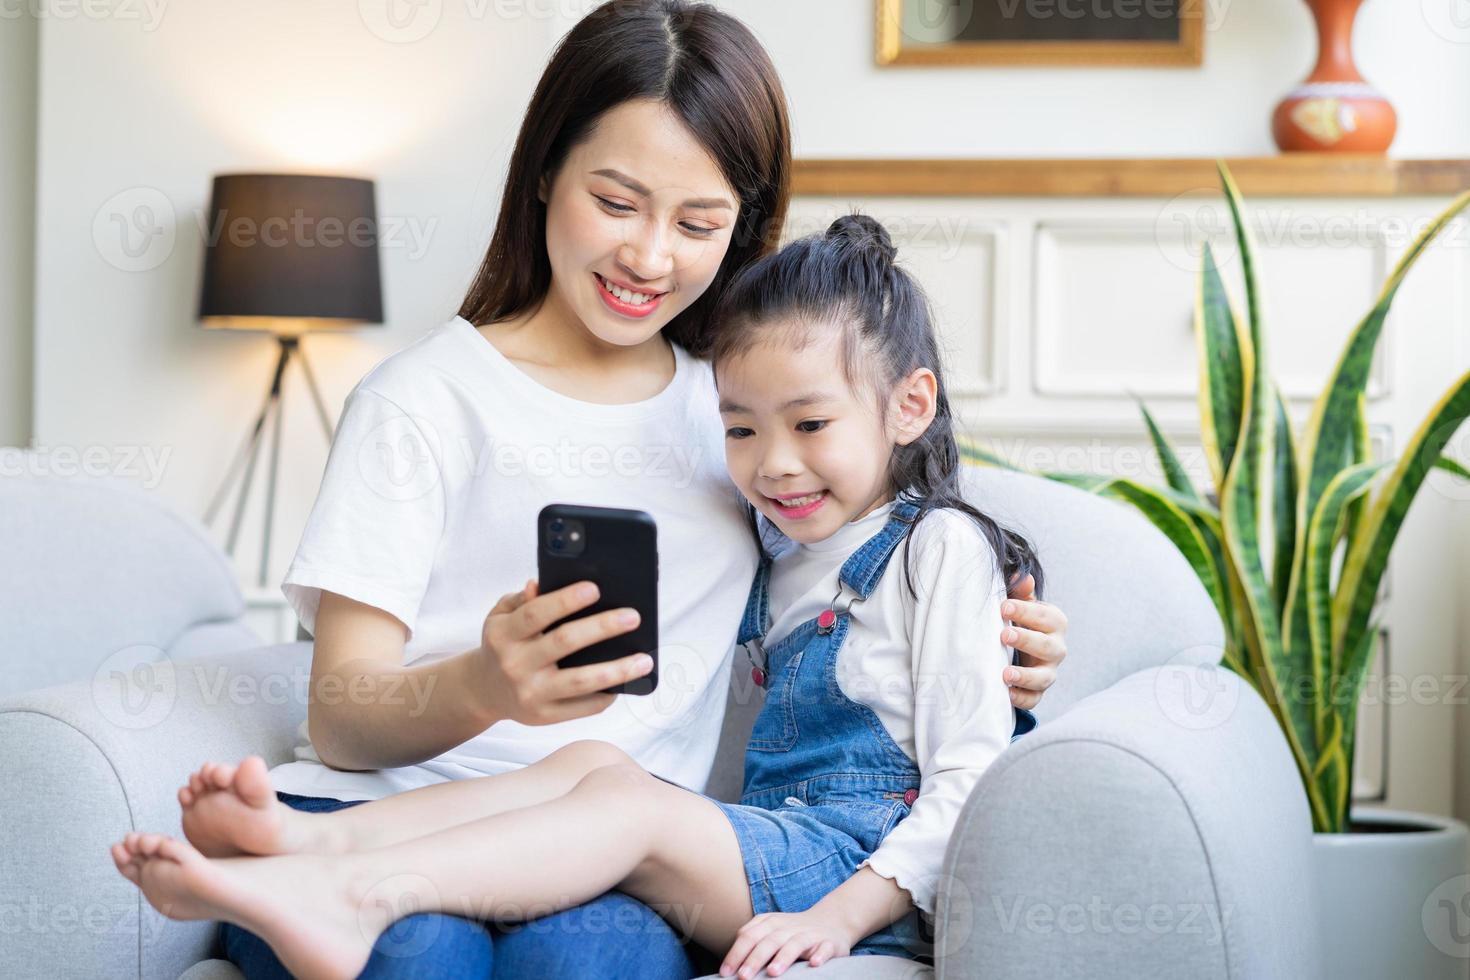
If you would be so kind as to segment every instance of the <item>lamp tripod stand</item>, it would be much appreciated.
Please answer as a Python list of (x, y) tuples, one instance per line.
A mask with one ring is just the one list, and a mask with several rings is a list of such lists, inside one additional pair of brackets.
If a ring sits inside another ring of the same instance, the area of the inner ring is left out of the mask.
[(309, 387), (318, 416), (329, 445), (333, 437), (333, 430), (315, 378), (304, 353), (299, 346), (299, 337), (277, 335), (279, 352), (272, 380), (260, 412), (249, 430), (204, 517), (205, 525), (211, 526), (243, 463), (244, 468), (225, 549), (233, 557), (267, 421), (272, 422), (272, 438), (267, 485), (267, 494), (258, 583), (262, 588), (266, 585), (281, 440), (283, 408), (283, 375), (293, 356), (298, 360)]
[[(329, 445), (334, 431), (314, 376), (298, 343), (304, 333), (384, 322), (373, 181), (362, 177), (285, 173), (229, 173), (212, 178), (207, 228), (231, 231), (211, 234), (206, 245), (198, 311), (202, 328), (267, 331), (276, 336), (279, 354), (266, 399), (203, 518), (210, 526), (243, 468), (225, 551), (233, 556), (267, 425), (273, 434), (258, 582), (266, 586), (282, 435), (284, 373), (294, 357), (299, 361)], [(357, 230), (344, 241), (329, 242), (319, 235), (332, 226)], [(260, 233), (282, 222), (294, 231), (277, 241)]]

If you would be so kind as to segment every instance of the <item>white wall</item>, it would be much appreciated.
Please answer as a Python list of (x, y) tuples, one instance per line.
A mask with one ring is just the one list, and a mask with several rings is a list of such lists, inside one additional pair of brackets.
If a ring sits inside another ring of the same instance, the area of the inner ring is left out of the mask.
[(0, 446), (27, 445), (31, 436), (32, 317), (35, 195), (37, 22), (27, 16), (0, 23)]
[[(366, 368), (452, 314), (486, 244), (515, 127), (551, 44), (589, 0), (441, 0), (409, 8), (409, 22), (389, 22), (383, 3), (302, 4), (284, 0), (151, 2), (108, 17), (43, 18), (41, 29), (36, 319), (35, 436), (40, 447), (98, 448), (185, 513), (201, 515), (264, 391), (275, 352), (268, 338), (202, 332), (193, 324), (202, 246), (196, 223), (213, 172), (249, 168), (355, 173), (377, 179), (379, 215), (399, 235), (383, 245), (386, 328), (305, 340), (332, 412)], [(1237, 0), (1213, 8), (1202, 68), (1145, 70), (879, 69), (873, 65), (872, 0), (732, 0), (721, 5), (745, 19), (770, 47), (793, 101), (798, 154), (811, 156), (1000, 155), (1108, 156), (1270, 153), (1267, 121), (1275, 99), (1308, 71), (1313, 45), (1308, 16), (1297, 1)], [(1401, 107), (1397, 156), (1470, 155), (1470, 48), (1435, 35), (1419, 12), (1369, 0), (1360, 17), (1357, 48), (1362, 67)], [(288, 379), (286, 443), (273, 549), (272, 589), (294, 547), (319, 478), (326, 451), (299, 376)], [(246, 519), (241, 578), (254, 576), (259, 510)]]
[[(267, 387), (276, 351), (268, 337), (197, 329), (194, 318), (203, 246), (197, 222), (215, 172), (253, 169), (352, 173), (376, 179), (382, 243), (386, 327), (304, 341), (334, 418), (351, 386), (371, 365), (453, 314), (486, 245), (516, 125), (544, 60), (551, 31), (545, 18), (477, 19), (451, 2), (433, 33), (418, 43), (392, 43), (392, 29), (365, 27), (357, 5), (194, 0), (167, 7), (156, 24), (110, 19), (43, 22), (37, 309), (36, 430), (41, 448), (100, 449), (183, 512), (201, 517)], [(326, 446), (300, 374), (287, 375), (285, 441), (273, 550), (272, 590), (290, 556), (319, 482)], [(237, 552), (244, 578), (254, 576), (263, 494), (258, 491)]]

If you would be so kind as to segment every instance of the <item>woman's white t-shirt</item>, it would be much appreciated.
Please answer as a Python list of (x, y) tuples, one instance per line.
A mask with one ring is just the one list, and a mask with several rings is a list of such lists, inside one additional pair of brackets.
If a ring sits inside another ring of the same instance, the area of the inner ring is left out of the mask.
[[(347, 800), (373, 799), (446, 780), (501, 773), (533, 762), (573, 740), (595, 738), (619, 745), (651, 772), (690, 787), (706, 785), (724, 716), (733, 644), (756, 564), (756, 548), (725, 466), (722, 428), (710, 366), (675, 345), (676, 375), (663, 391), (641, 402), (609, 405), (584, 402), (548, 389), (515, 366), (468, 322), (457, 316), (376, 365), (349, 394), (333, 441), (318, 495), (281, 589), (308, 631), (313, 632), (322, 589), (386, 610), (408, 627), (404, 664), (452, 656), (478, 646), (485, 617), (500, 595), (520, 590), (536, 573), (536, 518), (543, 505), (563, 503), (642, 509), (656, 518), (659, 555), (659, 688), (649, 696), (621, 695), (601, 714), (543, 727), (504, 721), (425, 763), (356, 773), (322, 765), (301, 723), (294, 760), (270, 770), (277, 791)], [(431, 713), (435, 697), (404, 684), (398, 693), (410, 706)]]

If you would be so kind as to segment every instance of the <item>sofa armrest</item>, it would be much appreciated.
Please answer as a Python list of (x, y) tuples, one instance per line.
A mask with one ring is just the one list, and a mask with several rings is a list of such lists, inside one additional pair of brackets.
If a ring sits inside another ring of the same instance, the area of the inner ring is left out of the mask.
[(1018, 741), (987, 770), (961, 813), (941, 877), (934, 953), (940, 979), (986, 975), (1011, 978), (1181, 976), (1202, 978), (1317, 977), (1314, 910), (1310, 898), (1312, 831), (1308, 805), (1289, 747), (1261, 696), (1236, 674), (1215, 665), (1166, 665), (1135, 672)]
[(6, 845), (0, 852), (0, 924), (6, 937), (5, 975), (85, 978), (115, 976), (174, 978), (209, 953), (216, 928), (211, 922), (174, 922), (159, 915), (114, 868), (107, 848), (131, 829), (181, 834), (177, 790), (192, 769), (208, 759), (232, 760), (256, 752), (271, 766), (291, 759), (297, 726), (304, 720), (312, 644), (292, 643), (191, 659), (130, 664), (124, 651), (105, 660), (91, 679), (27, 692), (0, 700), (0, 821)]

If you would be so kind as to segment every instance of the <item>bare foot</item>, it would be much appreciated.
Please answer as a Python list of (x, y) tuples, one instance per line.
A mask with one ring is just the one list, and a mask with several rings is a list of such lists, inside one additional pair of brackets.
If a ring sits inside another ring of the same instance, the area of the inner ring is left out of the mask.
[(352, 896), (358, 891), (337, 859), (311, 855), (209, 859), (188, 843), (165, 835), (133, 832), (110, 848), (117, 871), (140, 888), (150, 904), (169, 918), (181, 920), (228, 920), (264, 939), (292, 975), (307, 980), (350, 980), (363, 971), (377, 937), (389, 924), (380, 910)]
[(267, 855), (331, 850), (330, 843), (320, 819), (296, 811), (277, 800), (263, 758), (251, 754), (237, 766), (207, 761), (178, 792), (184, 835), (197, 850), (208, 857), (226, 857), (246, 854)]

